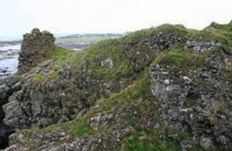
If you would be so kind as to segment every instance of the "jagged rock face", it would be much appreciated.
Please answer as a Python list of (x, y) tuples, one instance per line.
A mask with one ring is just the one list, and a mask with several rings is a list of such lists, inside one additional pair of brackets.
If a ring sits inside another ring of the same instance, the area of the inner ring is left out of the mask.
[[(84, 110), (86, 108), (85, 103), (87, 102), (82, 102), (79, 98), (80, 95), (75, 87), (73, 87), (73, 83), (70, 83), (65, 80), (59, 84), (51, 82), (47, 82), (43, 83), (45, 85), (39, 85), (28, 83), (22, 83), (22, 87), (18, 90), (13, 93), (8, 99), (8, 103), (3, 106), (3, 109), (6, 114), (4, 119), (5, 123), (13, 127), (18, 128), (43, 127), (56, 123), (61, 122), (67, 121), (73, 119), (80, 109)], [(69, 88), (73, 91), (68, 92)]]
[(222, 150), (231, 150), (232, 146), (232, 111), (230, 107), (232, 98), (232, 85), (231, 80), (225, 77), (225, 72), (228, 71), (227, 65), (228, 63), (224, 60), (231, 60), (231, 56), (221, 51), (205, 59), (205, 66), (194, 70), (186, 69), (182, 70), (173, 66), (159, 65), (152, 65), (150, 74), (151, 78), (151, 93), (160, 101), (160, 118), (167, 122), (167, 125), (181, 129), (183, 128), (192, 134), (188, 141), (180, 141), (183, 148), (188, 150), (188, 145), (199, 144), (204, 148), (208, 149), (216, 147)]
[(21, 47), (21, 51), (19, 55), (19, 64), (18, 68), (20, 72), (24, 72), (29, 70), (32, 67), (36, 66), (38, 62), (38, 60), (47, 56), (54, 47), (55, 38), (54, 37), (52, 34), (46, 31), (42, 32), (41, 33), (39, 29), (33, 29), (31, 33), (27, 34), (24, 35)]
[[(19, 128), (42, 127), (48, 126), (48, 125), (61, 122), (67, 121), (73, 119), (78, 112), (82, 110), (83, 112), (88, 106), (79, 98), (80, 94), (79, 94), (77, 89), (71, 87), (69, 88), (78, 93), (74, 94), (61, 89), (68, 89), (69, 86), (66, 84), (61, 84), (57, 85), (53, 83), (48, 83), (50, 84), (44, 86), (42, 89), (33, 87), (27, 86), (16, 92), (9, 98), (9, 103), (3, 106), (3, 108), (6, 114), (4, 121), (9, 125), (13, 127)], [(43, 92), (50, 92), (45, 96)]]

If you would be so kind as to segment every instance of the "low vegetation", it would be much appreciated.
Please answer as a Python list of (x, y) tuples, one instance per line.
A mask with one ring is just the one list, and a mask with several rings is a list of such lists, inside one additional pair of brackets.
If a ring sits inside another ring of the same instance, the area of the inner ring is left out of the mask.
[(198, 67), (203, 66), (204, 62), (204, 57), (205, 59), (206, 55), (201, 53), (201, 54), (189, 52), (182, 50), (168, 50), (158, 55), (155, 59), (154, 63), (158, 64), (169, 65), (174, 65), (178, 67), (190, 69), (188, 68), (194, 68)]

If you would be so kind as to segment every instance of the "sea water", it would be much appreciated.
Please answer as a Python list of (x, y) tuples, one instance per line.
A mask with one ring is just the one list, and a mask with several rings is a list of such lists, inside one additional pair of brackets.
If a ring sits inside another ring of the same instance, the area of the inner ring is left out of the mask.
[(18, 56), (20, 49), (20, 43), (16, 44), (15, 43), (13, 44), (8, 43), (6, 44), (1, 44), (0, 47), (0, 78), (4, 78), (16, 73), (17, 72), (18, 60)]

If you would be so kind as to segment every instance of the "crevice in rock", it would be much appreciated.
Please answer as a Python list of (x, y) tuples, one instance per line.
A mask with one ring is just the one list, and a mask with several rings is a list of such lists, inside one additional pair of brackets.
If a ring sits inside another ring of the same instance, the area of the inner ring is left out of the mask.
[(1, 117), (0, 122), (0, 149), (4, 149), (9, 146), (9, 136), (15, 132), (15, 129), (7, 125), (3, 122), (4, 116), (5, 118), (5, 113), (3, 111), (2, 106), (0, 109), (0, 119)]
[(4, 123), (5, 114), (6, 114), (3, 109), (3, 105), (7, 104), (9, 102), (9, 98), (12, 94), (20, 89), (21, 89), (21, 83), (16, 79), (18, 78), (12, 79), (10, 78), (5, 81), (7, 82), (1, 83), (0, 88), (0, 149), (4, 149), (8, 147), (9, 145), (9, 136), (15, 132), (15, 129), (12, 127)]

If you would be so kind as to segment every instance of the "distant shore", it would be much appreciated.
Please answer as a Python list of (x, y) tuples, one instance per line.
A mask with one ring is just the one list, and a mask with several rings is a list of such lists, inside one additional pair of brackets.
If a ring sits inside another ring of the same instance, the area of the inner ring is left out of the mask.
[(16, 41), (0, 41), (0, 46), (11, 45), (16, 45), (21, 43), (23, 41), (18, 40)]

